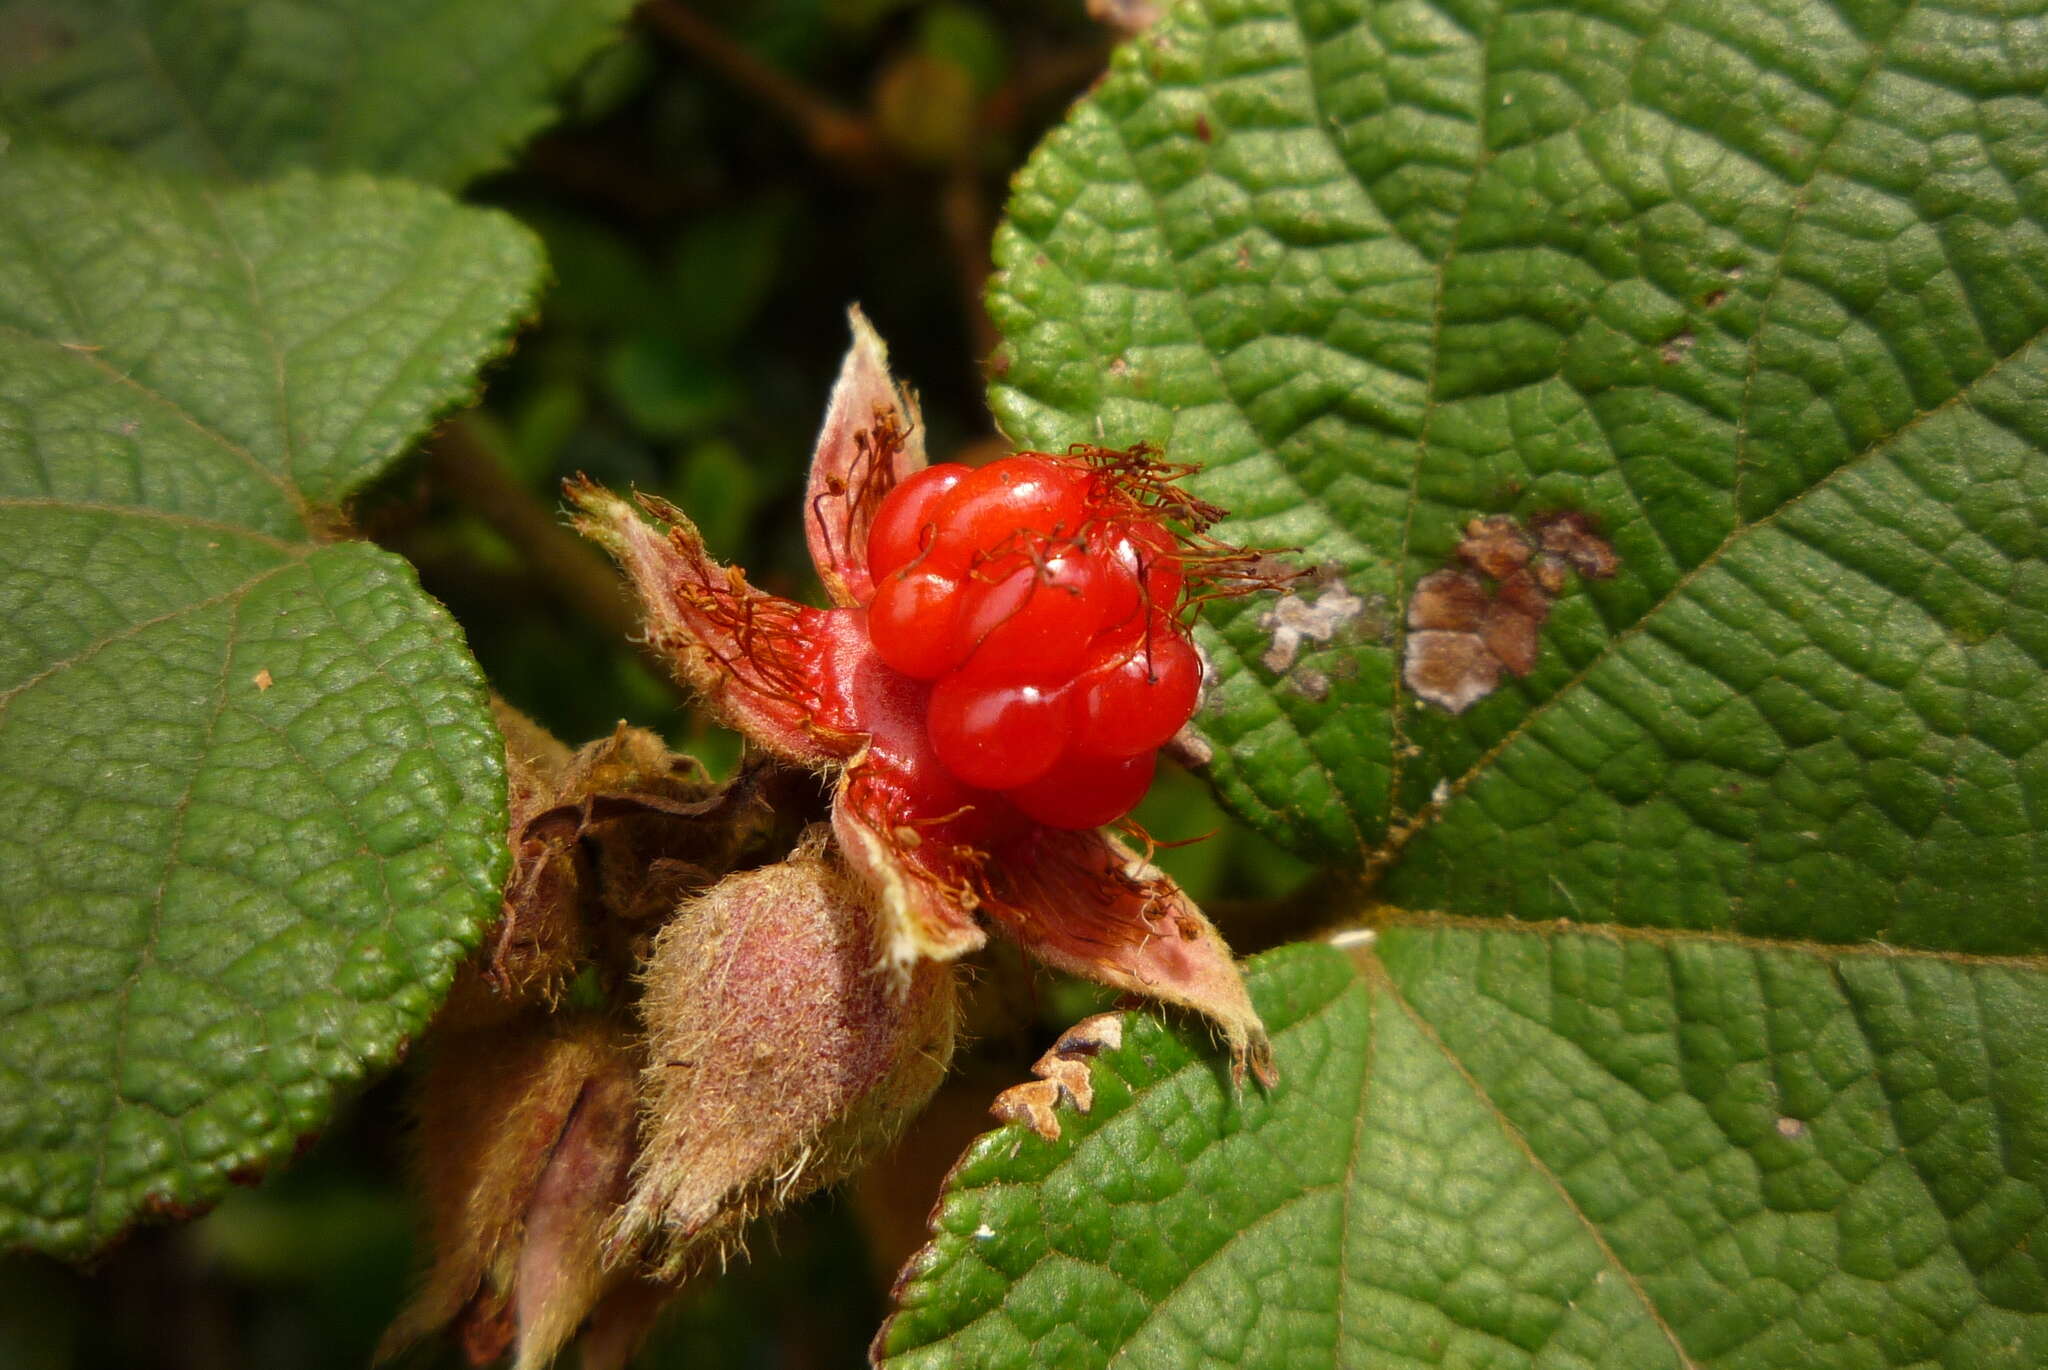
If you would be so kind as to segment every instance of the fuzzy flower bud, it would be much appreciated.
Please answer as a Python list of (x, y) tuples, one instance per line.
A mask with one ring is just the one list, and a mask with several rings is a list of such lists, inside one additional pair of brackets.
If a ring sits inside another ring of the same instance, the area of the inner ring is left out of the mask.
[(633, 1171), (632, 1190), (609, 1240), (613, 1257), (644, 1250), (664, 1276), (682, 1272), (701, 1255), (731, 1242), (746, 1219), (845, 1177), (923, 1106), (947, 1070), (953, 1047), (956, 1010), (952, 966), (927, 960), (904, 979), (885, 965), (883, 923), (872, 892), (826, 855), (820, 830), (783, 863), (734, 875), (682, 907), (658, 938), (643, 977), (647, 1064), (642, 1083), (641, 1156)]
[(452, 1035), (443, 1040), (421, 1095), (417, 1159), (435, 1261), (417, 1297), (387, 1332), (377, 1358), (387, 1359), (429, 1332), (451, 1324), (469, 1362), (485, 1365), (510, 1351), (519, 1370), (547, 1365), (601, 1303), (637, 1282), (635, 1275), (606, 1267), (600, 1239), (625, 1191), (635, 1144), (634, 1091), (638, 1064), (628, 1032), (605, 1016), (565, 1016), (515, 1029)]

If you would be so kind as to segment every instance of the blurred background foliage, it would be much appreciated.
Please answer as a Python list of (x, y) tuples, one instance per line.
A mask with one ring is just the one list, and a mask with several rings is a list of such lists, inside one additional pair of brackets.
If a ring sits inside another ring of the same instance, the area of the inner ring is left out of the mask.
[[(893, 368), (920, 391), (933, 459), (981, 461), (1003, 452), (981, 395), (996, 340), (981, 303), (989, 239), (1011, 171), (1102, 69), (1118, 33), (1073, 0), (652, 0), (562, 95), (563, 120), (468, 197), (514, 213), (543, 237), (556, 277), (536, 319), (480, 399), (358, 511), (366, 533), (413, 559), (427, 588), (454, 609), (499, 690), (572, 744), (606, 733), (619, 718), (657, 729), (719, 771), (737, 761), (738, 741), (690, 714), (665, 676), (623, 640), (631, 616), (607, 569), (554, 518), (558, 481), (574, 472), (659, 493), (691, 511), (713, 549), (777, 592), (817, 599), (798, 512), (805, 463), (847, 335), (845, 305), (858, 300), (891, 346)], [(195, 1223), (138, 1232), (86, 1272), (24, 1257), (0, 1265), (0, 1365), (11, 1370), (361, 1368), (417, 1269), (413, 1213), (402, 1186), (407, 1131), (403, 1080), (375, 1086), (295, 1166)], [(855, 1185), (812, 1201), (751, 1237), (754, 1258), (685, 1297), (639, 1361), (647, 1367), (830, 1367), (862, 1365), (897, 1267), (917, 1246), (944, 1170), (987, 1120), (987, 1101), (1020, 1078), (1064, 1024), (1107, 1005), (1094, 987), (1047, 977), (1000, 944), (976, 959), (969, 1041), (953, 1080), (892, 1154)], [(1168, 767), (1138, 816), (1165, 843), (1157, 857), (1208, 906), (1242, 954), (1292, 936), (1304, 867), (1222, 814), (1199, 781)], [(413, 1354), (406, 1365), (458, 1364), (449, 1347)]]

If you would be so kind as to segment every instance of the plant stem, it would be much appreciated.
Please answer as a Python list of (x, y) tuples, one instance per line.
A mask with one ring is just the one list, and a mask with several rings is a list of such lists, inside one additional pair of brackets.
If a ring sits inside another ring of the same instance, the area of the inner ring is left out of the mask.
[(872, 179), (888, 169), (889, 160), (869, 122), (765, 61), (677, 0), (645, 0), (639, 12), (669, 39), (772, 110), (795, 128), (821, 160), (860, 179)]
[(452, 499), (467, 508), (515, 548), (536, 579), (573, 612), (612, 639), (632, 638), (640, 630), (639, 616), (627, 597), (623, 583), (602, 556), (568, 529), (554, 510), (508, 473), (472, 422), (460, 415), (442, 426), (426, 450), (432, 481)]

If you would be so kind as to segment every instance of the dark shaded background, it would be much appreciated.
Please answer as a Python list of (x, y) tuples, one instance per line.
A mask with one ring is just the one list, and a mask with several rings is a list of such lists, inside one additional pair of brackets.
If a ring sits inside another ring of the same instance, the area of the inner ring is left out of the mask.
[[(989, 238), (1009, 174), (1102, 68), (1114, 36), (1073, 0), (761, 0), (656, 0), (568, 92), (566, 121), (471, 197), (512, 211), (544, 237), (557, 280), (515, 352), (490, 377), (485, 395), (358, 510), (366, 532), (415, 560), (427, 588), (454, 609), (498, 689), (572, 744), (605, 733), (618, 718), (659, 729), (721, 770), (737, 757), (737, 741), (689, 715), (672, 686), (621, 640), (625, 603), (554, 519), (556, 485), (572, 471), (666, 495), (692, 512), (715, 553), (741, 561), (767, 589), (815, 597), (797, 506), (805, 460), (846, 340), (845, 305), (858, 300), (890, 344), (895, 371), (921, 391), (933, 458), (981, 460), (1000, 452), (982, 400), (983, 362), (995, 343), (979, 301)], [(370, 1087), (308, 1154), (262, 1189), (239, 1193), (201, 1222), (136, 1234), (86, 1272), (31, 1258), (0, 1264), (0, 1369), (361, 1368), (417, 1269), (413, 1211), (404, 1190), (404, 1078)], [(1022, 1077), (1058, 1027), (1101, 1004), (1093, 988), (1039, 974), (1000, 946), (978, 958), (968, 1046), (954, 1079), (901, 1145), (858, 1184), (812, 1201), (751, 1238), (756, 1259), (685, 1298), (640, 1363), (652, 1367), (848, 1367), (863, 1364), (894, 1270), (915, 1245), (944, 1169), (987, 1120), (987, 1100)], [(1164, 840), (1214, 835), (1161, 856), (1246, 953), (1285, 931), (1259, 916), (1303, 868), (1224, 818), (1190, 777), (1167, 773), (1139, 816)], [(456, 1364), (443, 1348), (403, 1364)]]

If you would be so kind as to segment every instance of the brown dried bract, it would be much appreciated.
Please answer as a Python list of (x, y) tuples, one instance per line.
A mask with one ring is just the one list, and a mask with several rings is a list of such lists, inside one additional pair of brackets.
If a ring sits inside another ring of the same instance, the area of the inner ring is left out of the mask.
[(575, 1332), (589, 1311), (630, 1276), (606, 1268), (598, 1252), (602, 1231), (623, 1196), (634, 1146), (633, 1086), (639, 1062), (630, 1034), (605, 1015), (585, 1013), (529, 1021), (518, 1028), (447, 1034), (437, 1040), (424, 1086), (416, 1095), (419, 1113), (416, 1161), (434, 1260), (418, 1295), (385, 1334), (376, 1359), (389, 1359), (434, 1329), (450, 1325), (471, 1364), (486, 1364), (513, 1350), (521, 1368), (545, 1364)]
[(765, 834), (773, 815), (753, 801), (757, 771), (749, 768), (726, 784), (712, 783), (695, 760), (672, 753), (658, 734), (625, 726), (574, 753), (500, 700), (493, 709), (506, 738), (511, 845), (515, 861), (503, 890), (500, 921), (479, 955), (462, 968), (438, 1022), (443, 1028), (471, 1028), (510, 1020), (531, 1008), (558, 1006), (571, 979), (595, 957), (614, 980), (631, 971), (652, 926), (671, 912), (682, 897), (706, 887), (732, 866), (739, 852)]
[(1005, 1089), (990, 1106), (990, 1113), (1001, 1121), (1023, 1123), (1048, 1141), (1056, 1141), (1062, 1133), (1054, 1108), (1064, 1098), (1082, 1115), (1092, 1111), (1093, 1091), (1089, 1062), (1095, 1055), (1122, 1047), (1122, 1014), (1113, 1012), (1093, 1016), (1074, 1025), (1031, 1068), (1038, 1079)]
[(1408, 608), (1402, 679), (1418, 698), (1456, 715), (1494, 691), (1504, 670), (1521, 677), (1533, 670), (1540, 652), (1540, 631), (1555, 598), (1567, 587), (1570, 570), (1589, 580), (1611, 578), (1619, 568), (1619, 558), (1585, 514), (1568, 511), (1535, 517), (1527, 528), (1511, 516), (1495, 515), (1471, 519), (1456, 552), (1459, 565), (1433, 572), (1418, 580)]
[(1269, 1089), (1277, 1081), (1269, 1038), (1243, 987), (1224, 941), (1194, 902), (1162, 872), (1106, 832), (1066, 832), (1048, 829), (1035, 832), (1024, 845), (1010, 847), (993, 866), (983, 907), (1045, 963), (1148, 998), (1192, 1008), (1210, 1017), (1231, 1049), (1233, 1084), (1240, 1084), (1247, 1070)]

